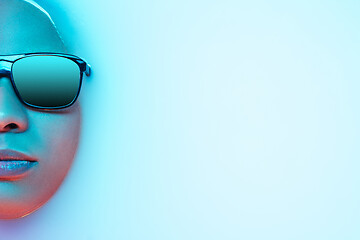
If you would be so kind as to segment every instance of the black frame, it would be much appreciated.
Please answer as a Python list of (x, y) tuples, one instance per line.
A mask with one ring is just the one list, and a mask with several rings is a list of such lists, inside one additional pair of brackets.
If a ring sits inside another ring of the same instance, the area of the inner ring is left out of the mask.
[[(16, 94), (20, 101), (27, 106), (34, 108), (46, 110), (47, 109), (61, 109), (69, 107), (74, 104), (78, 97), (80, 92), (84, 72), (86, 76), (90, 76), (91, 72), (91, 66), (84, 60), (74, 55), (61, 53), (47, 52), (36, 52), (34, 53), (15, 54), (7, 55), (0, 55), (0, 62), (6, 62), (11, 63), (11, 67), (9, 68), (4, 67), (0, 67), (0, 77), (4, 76), (9, 78)], [(71, 60), (76, 63), (79, 67), (80, 71), (80, 81), (78, 90), (76, 95), (72, 101), (68, 104), (63, 106), (57, 107), (44, 107), (33, 105), (24, 101), (21, 97), (16, 87), (15, 83), (13, 79), (12, 69), (15, 62), (24, 58), (30, 57), (33, 56), (57, 56), (66, 58)]]

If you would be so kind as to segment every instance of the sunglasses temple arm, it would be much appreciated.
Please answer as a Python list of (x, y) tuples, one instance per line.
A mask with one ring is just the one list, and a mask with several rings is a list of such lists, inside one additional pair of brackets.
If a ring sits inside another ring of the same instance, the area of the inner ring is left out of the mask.
[(86, 76), (90, 76), (91, 74), (91, 66), (90, 65), (86, 63), (86, 67), (85, 72)]

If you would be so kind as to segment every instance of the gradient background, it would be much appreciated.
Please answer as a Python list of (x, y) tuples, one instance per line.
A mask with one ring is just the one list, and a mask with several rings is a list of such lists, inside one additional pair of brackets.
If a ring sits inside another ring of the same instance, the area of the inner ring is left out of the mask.
[(182, 240), (189, 239), (220, 240), (224, 239), (289, 240), (360, 239), (360, 156), (359, 152), (360, 136), (359, 92), (360, 88), (360, 2), (353, 0), (334, 1), (226, 0), (169, 1), (77, 0), (38, 0), (40, 4), (49, 11), (72, 52), (88, 60), (93, 67), (93, 76), (85, 82), (80, 98), (83, 106), (83, 125), (82, 140), (74, 166), (57, 194), (40, 210), (21, 220), (0, 221), (0, 239), (87, 239)]

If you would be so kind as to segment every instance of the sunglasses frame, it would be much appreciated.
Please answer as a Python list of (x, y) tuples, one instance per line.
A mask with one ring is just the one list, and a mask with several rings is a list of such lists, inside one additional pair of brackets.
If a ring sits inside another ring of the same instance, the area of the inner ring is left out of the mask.
[[(25, 105), (33, 108), (45, 110), (61, 109), (69, 107), (74, 104), (80, 94), (80, 90), (82, 85), (83, 73), (89, 77), (91, 74), (91, 67), (86, 61), (79, 57), (74, 55), (61, 53), (47, 52), (35, 52), (33, 53), (16, 54), (6, 55), (0, 55), (0, 62), (6, 62), (12, 65), (9, 67), (3, 66), (0, 63), (0, 77), (8, 77), (10, 80), (14, 90), (19, 100)], [(20, 60), (29, 57), (33, 56), (56, 56), (66, 58), (75, 62), (78, 66), (80, 70), (80, 76), (79, 81), (80, 81), (77, 93), (73, 100), (68, 104), (63, 106), (55, 107), (44, 107), (31, 104), (24, 101), (20, 95), (16, 87), (13, 77), (13, 71), (12, 71), (14, 63)]]

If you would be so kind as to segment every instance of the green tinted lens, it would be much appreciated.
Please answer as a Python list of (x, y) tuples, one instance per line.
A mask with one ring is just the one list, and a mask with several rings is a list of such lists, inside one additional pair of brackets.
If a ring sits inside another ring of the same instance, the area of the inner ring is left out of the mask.
[(73, 61), (65, 57), (40, 55), (41, 56), (31, 56), (20, 59), (13, 64), (12, 71), (13, 80), (20, 96), (26, 103), (39, 107), (52, 108), (63, 107), (73, 102), (77, 95), (80, 85), (80, 77), (81, 75), (79, 66)]

